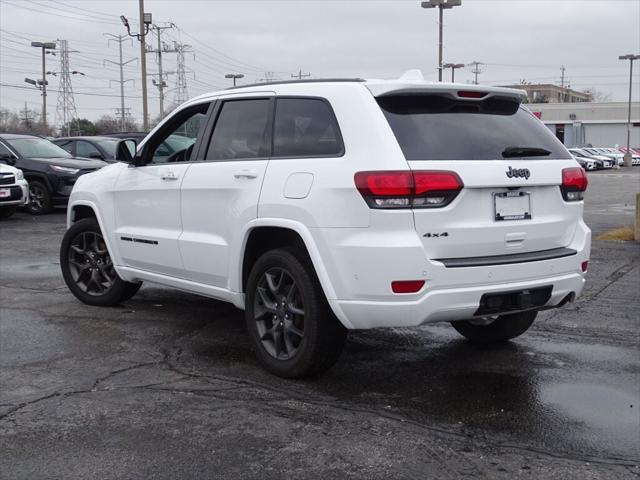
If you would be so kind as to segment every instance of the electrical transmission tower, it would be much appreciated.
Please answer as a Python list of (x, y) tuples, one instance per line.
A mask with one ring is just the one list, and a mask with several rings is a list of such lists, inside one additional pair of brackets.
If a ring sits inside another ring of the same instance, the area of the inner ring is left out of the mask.
[(173, 52), (177, 53), (177, 84), (174, 96), (174, 103), (180, 105), (189, 99), (186, 76), (185, 58), (185, 54), (193, 51), (191, 45), (183, 44), (173, 41), (173, 49), (165, 51), (169, 52)]
[(469, 64), (470, 65), (474, 67), (472, 71), (474, 75), (474, 84), (478, 85), (478, 75), (484, 72), (480, 69), (480, 65), (484, 65), (484, 63), (476, 61), (474, 61)]
[(56, 122), (66, 129), (67, 136), (71, 135), (71, 125), (77, 118), (77, 111), (74, 98), (71, 80), (71, 74), (69, 66), (69, 49), (67, 40), (58, 40), (59, 44), (60, 60), (60, 81), (56, 112)]
[(120, 76), (120, 80), (109, 80), (109, 85), (110, 87), (112, 82), (120, 84), (120, 89), (121, 105), (119, 109), (116, 109), (116, 113), (119, 114), (121, 128), (122, 132), (126, 131), (126, 120), (129, 108), (125, 108), (124, 84), (129, 81), (136, 82), (132, 79), (124, 79), (124, 73), (123, 69), (126, 64), (135, 61), (137, 62), (137, 58), (133, 58), (123, 62), (122, 44), (129, 40), (126, 35), (116, 35), (105, 33), (106, 36), (111, 37), (108, 42), (114, 41), (118, 43), (119, 49), (119, 62), (115, 62), (110, 60), (103, 60), (103, 64), (110, 63), (119, 66)]

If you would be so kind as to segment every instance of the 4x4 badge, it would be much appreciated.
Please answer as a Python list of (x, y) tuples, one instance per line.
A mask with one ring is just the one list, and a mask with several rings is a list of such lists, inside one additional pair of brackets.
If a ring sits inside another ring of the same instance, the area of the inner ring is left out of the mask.
[(527, 179), (531, 176), (529, 169), (526, 168), (522, 169), (514, 169), (510, 166), (508, 170), (506, 172), (507, 177), (509, 178), (513, 178), (522, 177), (526, 179)]

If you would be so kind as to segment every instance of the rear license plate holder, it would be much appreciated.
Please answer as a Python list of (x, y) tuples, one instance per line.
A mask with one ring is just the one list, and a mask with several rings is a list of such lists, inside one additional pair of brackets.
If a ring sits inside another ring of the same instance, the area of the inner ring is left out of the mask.
[(493, 194), (494, 204), (494, 221), (528, 220), (532, 218), (531, 211), (531, 196), (529, 192), (517, 191), (509, 191), (505, 192), (497, 192)]
[(0, 198), (9, 198), (11, 195), (11, 190), (9, 189), (3, 188), (5, 189), (0, 189)]

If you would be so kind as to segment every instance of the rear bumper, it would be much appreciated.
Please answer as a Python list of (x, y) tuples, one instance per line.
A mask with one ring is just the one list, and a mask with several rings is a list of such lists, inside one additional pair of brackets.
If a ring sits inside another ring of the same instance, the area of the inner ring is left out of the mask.
[[(578, 221), (570, 244), (554, 249), (571, 253), (555, 258), (538, 259), (524, 251), (520, 256), (528, 260), (520, 263), (465, 265), (446, 266), (444, 260), (429, 259), (420, 238), (413, 229), (401, 228), (392, 232), (377, 232), (366, 229), (318, 229), (314, 231), (314, 236), (336, 296), (327, 296), (333, 311), (347, 328), (360, 329), (383, 327), (405, 327), (437, 322), (469, 319), (474, 317), (484, 294), (510, 292), (552, 286), (552, 292), (548, 302), (536, 308), (551, 308), (562, 305), (569, 295), (572, 300), (581, 295), (585, 282), (585, 275), (582, 271), (582, 263), (590, 259), (591, 232), (583, 221)], [(425, 284), (419, 292), (412, 294), (393, 294), (390, 283), (395, 280), (424, 280)], [(504, 260), (493, 256), (493, 262)]]
[(384, 327), (409, 327), (424, 324), (473, 318), (479, 306), (482, 295), (486, 294), (518, 290), (524, 290), (552, 285), (553, 289), (551, 296), (544, 308), (552, 308), (561, 304), (566, 297), (573, 293), (576, 297), (580, 295), (586, 282), (584, 276), (579, 273), (526, 281), (461, 288), (456, 288), (428, 291), (417, 300), (402, 302), (348, 301), (337, 301), (337, 306), (348, 320), (352, 328), (361, 329)]

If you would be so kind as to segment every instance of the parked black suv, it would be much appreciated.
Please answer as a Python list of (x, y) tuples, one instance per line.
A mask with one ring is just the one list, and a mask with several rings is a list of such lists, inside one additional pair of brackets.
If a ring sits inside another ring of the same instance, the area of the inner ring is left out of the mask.
[(103, 136), (79, 136), (75, 137), (61, 137), (50, 140), (73, 156), (94, 159), (103, 160), (109, 163), (116, 162), (116, 149), (117, 145), (120, 140), (118, 138)]
[(97, 160), (76, 158), (46, 139), (32, 135), (0, 134), (0, 162), (14, 166), (22, 170), (29, 185), (30, 200), (27, 208), (33, 214), (37, 215), (47, 213), (56, 205), (66, 205), (73, 186), (79, 176), (101, 168), (107, 164), (103, 161)]

